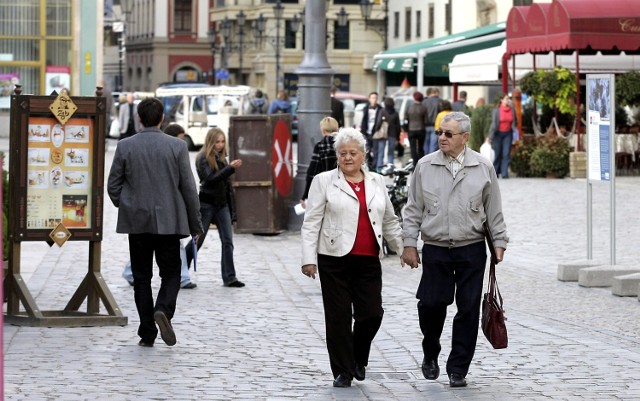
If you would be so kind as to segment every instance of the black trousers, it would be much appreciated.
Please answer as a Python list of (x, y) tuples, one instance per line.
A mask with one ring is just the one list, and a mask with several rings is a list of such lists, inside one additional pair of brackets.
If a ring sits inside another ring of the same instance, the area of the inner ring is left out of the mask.
[[(158, 332), (153, 316), (156, 310), (164, 312), (170, 321), (175, 313), (177, 296), (180, 289), (180, 273), (181, 269), (180, 250), (180, 236), (176, 235), (145, 234), (129, 234), (129, 241), (131, 265), (134, 282), (134, 297), (140, 320), (138, 335), (147, 342), (153, 342), (157, 336)], [(154, 304), (151, 282), (153, 275), (153, 261), (154, 253), (159, 269), (159, 274), (161, 278), (161, 284), (154, 307)]]
[(441, 350), (440, 339), (444, 326), (448, 305), (452, 304), (455, 296), (457, 312), (453, 320), (452, 335), (452, 347), (446, 366), (447, 373), (457, 373), (466, 376), (474, 354), (478, 335), (481, 299), (483, 290), (483, 279), (486, 261), (485, 242), (481, 242), (457, 248), (440, 247), (431, 245), (424, 245), (422, 252), (423, 271), (417, 294), (420, 327), (424, 337), (422, 344), (424, 355), (427, 360), (437, 359)]
[[(356, 363), (366, 366), (368, 362), (371, 344), (381, 324), (383, 313), (381, 292), (382, 286), (382, 276), (380, 260), (376, 257), (349, 255), (342, 257), (335, 257), (324, 255), (318, 255), (318, 265), (321, 284), (325, 317), (327, 344), (331, 368), (334, 378), (341, 374), (353, 377)], [(352, 315), (355, 322), (352, 328)]]

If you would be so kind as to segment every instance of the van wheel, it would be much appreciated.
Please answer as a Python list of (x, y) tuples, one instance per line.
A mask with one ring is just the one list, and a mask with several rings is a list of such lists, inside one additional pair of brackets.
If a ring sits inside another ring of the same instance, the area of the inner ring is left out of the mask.
[(187, 144), (187, 146), (189, 151), (195, 151), (196, 149), (196, 148), (191, 138), (187, 136), (186, 135), (184, 139)]

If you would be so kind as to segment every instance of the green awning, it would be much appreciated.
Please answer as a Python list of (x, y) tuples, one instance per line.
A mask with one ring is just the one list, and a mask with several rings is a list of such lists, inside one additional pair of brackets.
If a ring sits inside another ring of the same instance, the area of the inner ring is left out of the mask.
[(414, 72), (418, 63), (418, 56), (423, 55), (424, 59), (423, 76), (434, 77), (448, 77), (449, 64), (457, 54), (499, 46), (505, 38), (506, 23), (503, 22), (443, 37), (437, 38), (392, 49), (381, 52), (374, 56), (374, 69), (378, 68), (392, 72)]

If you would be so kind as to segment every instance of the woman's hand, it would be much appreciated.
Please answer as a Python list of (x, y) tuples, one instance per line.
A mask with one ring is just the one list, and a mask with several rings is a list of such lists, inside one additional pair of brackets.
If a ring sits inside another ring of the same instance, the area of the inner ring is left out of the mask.
[(300, 204), (305, 210), (306, 208), (306, 200), (302, 199), (300, 200)]
[(242, 166), (242, 160), (238, 159), (237, 159), (230, 162), (230, 165), (235, 168), (238, 168)]
[(301, 269), (303, 274), (314, 279), (315, 279), (317, 272), (317, 266), (314, 264), (308, 264), (303, 266), (302, 267)]

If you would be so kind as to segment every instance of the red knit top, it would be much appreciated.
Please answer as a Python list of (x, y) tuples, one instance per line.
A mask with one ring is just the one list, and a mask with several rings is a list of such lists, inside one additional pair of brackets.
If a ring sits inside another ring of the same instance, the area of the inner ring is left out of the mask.
[[(373, 256), (378, 256), (379, 252), (379, 247), (369, 217), (366, 202), (364, 180), (357, 184), (347, 181), (353, 190), (359, 202), (359, 216), (355, 242), (350, 254), (354, 255)], [(359, 192), (356, 188), (360, 188)]]
[(508, 132), (512, 129), (513, 117), (512, 109), (508, 106), (504, 106), (500, 105), (499, 108), (499, 126), (498, 130), (501, 132)]

